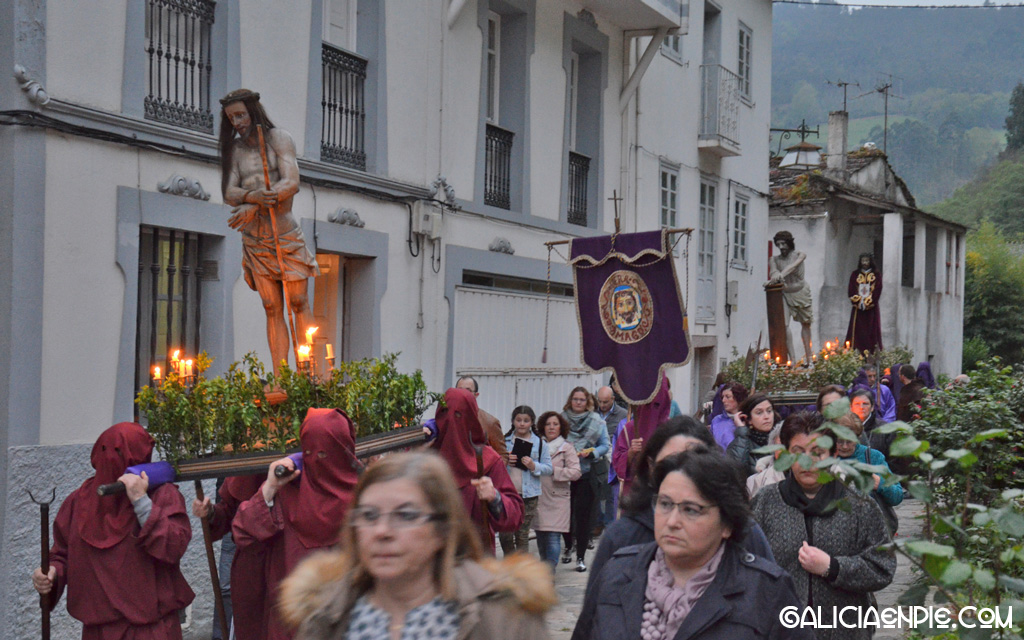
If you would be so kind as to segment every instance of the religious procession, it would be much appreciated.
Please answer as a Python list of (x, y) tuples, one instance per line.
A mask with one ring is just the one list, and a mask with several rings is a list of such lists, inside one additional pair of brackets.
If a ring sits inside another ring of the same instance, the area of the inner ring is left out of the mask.
[[(771, 129), (772, 3), (759, 0), (696, 4), (669, 0), (314, 0), (310, 3), (194, 0), (115, 2), (98, 11), (14, 0), (11, 44), (0, 56), (18, 66), (13, 90), (0, 93), (0, 142), (13, 159), (0, 183), (10, 185), (11, 251), (4, 250), (7, 363), (25, 362), (3, 387), (0, 531), (4, 638), (111, 640), (538, 640), (887, 639), (942, 634), (944, 615), (1011, 637), (1020, 631), (1024, 479), (1016, 473), (1024, 447), (1024, 375), (995, 361), (963, 372), (967, 227), (921, 210), (883, 151), (849, 148), (847, 110), (828, 114), (826, 151), (808, 141), (811, 129)], [(100, 23), (123, 25), (124, 41), (95, 43)], [(60, 42), (82, 43), (91, 63), (65, 52)]]

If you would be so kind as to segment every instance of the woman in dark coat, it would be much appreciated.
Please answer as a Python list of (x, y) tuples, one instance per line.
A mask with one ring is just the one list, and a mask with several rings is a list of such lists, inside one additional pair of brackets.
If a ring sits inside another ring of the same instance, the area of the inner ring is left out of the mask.
[(778, 566), (745, 550), (735, 541), (742, 536), (750, 514), (745, 489), (731, 462), (720, 454), (702, 445), (668, 457), (657, 464), (652, 481), (655, 542), (620, 549), (605, 566), (599, 579), (589, 586), (572, 640), (605, 640), (640, 637), (645, 640), (696, 639), (813, 638), (812, 629), (785, 629), (780, 620), (780, 611), (800, 604), (791, 578)]
[[(848, 606), (864, 609), (872, 605), (871, 594), (890, 585), (896, 568), (896, 560), (892, 552), (878, 549), (891, 541), (881, 513), (873, 500), (835, 480), (820, 485), (817, 465), (805, 468), (796, 462), (782, 482), (759, 491), (753, 501), (753, 513), (767, 535), (780, 566), (792, 576), (802, 604), (823, 612), (817, 633), (819, 640), (868, 639), (873, 634), (871, 629), (834, 628), (833, 612)], [(836, 454), (836, 437), (828, 431), (823, 432), (834, 440), (829, 450), (818, 445), (820, 417), (808, 412), (789, 416), (782, 426), (781, 441), (791, 454), (810, 456), (817, 464)]]
[[(621, 502), (621, 516), (605, 529), (593, 561), (591, 575), (588, 581), (588, 589), (594, 583), (602, 568), (618, 550), (633, 545), (654, 542), (654, 513), (651, 502), (656, 493), (651, 483), (655, 465), (659, 461), (671, 455), (701, 445), (718, 452), (718, 447), (708, 428), (689, 416), (679, 416), (663, 423), (652, 434), (639, 457), (635, 481)], [(743, 545), (748, 551), (772, 561), (771, 548), (759, 526), (751, 519), (747, 525)]]

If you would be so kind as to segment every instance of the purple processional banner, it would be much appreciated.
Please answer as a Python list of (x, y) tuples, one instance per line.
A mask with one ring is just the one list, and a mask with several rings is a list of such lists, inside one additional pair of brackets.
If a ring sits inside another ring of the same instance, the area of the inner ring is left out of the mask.
[(570, 263), (574, 271), (576, 308), (580, 331), (583, 363), (595, 371), (612, 371), (621, 393), (631, 404), (647, 404), (658, 393), (665, 369), (686, 364), (691, 356), (686, 312), (680, 292), (666, 230), (652, 232), (574, 239), (570, 243)]

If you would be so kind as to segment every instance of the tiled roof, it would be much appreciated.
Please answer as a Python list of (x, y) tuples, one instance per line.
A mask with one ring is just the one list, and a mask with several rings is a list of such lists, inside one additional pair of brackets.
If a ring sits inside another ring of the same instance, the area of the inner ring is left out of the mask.
[[(826, 168), (826, 161), (824, 156), (818, 168), (809, 171), (805, 169), (779, 168), (781, 157), (774, 157), (769, 160), (769, 184), (771, 196), (771, 204), (775, 206), (786, 206), (824, 200), (828, 195), (828, 187), (839, 187), (849, 192), (877, 198), (879, 194), (867, 193), (851, 185), (826, 178), (823, 174)], [(878, 159), (882, 159), (895, 179), (910, 207), (916, 208), (916, 202), (905, 182), (893, 171), (885, 153), (877, 149), (858, 149), (847, 154), (847, 172), (855, 173), (867, 167)]]

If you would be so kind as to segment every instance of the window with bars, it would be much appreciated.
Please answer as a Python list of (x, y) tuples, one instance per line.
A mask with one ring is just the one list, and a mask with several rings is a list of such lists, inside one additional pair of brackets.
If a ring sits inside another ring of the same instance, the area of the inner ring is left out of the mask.
[(321, 107), (322, 111), (321, 155), (323, 161), (338, 164), (363, 171), (366, 171), (366, 152), (365, 129), (366, 116), (365, 95), (365, 83), (367, 75), (367, 60), (323, 41), (322, 46), (322, 68), (323, 78)]
[(669, 228), (676, 228), (677, 212), (678, 186), (678, 172), (674, 169), (662, 166), (660, 174), (660, 222), (662, 227)]
[(179, 348), (186, 356), (194, 358), (200, 351), (200, 308), (204, 270), (203, 263), (204, 240), (201, 234), (166, 228), (143, 226), (140, 231), (136, 361), (136, 390), (150, 383), (154, 366), (160, 366), (165, 373), (171, 352)]
[(749, 202), (742, 198), (737, 198), (734, 203), (733, 218), (732, 261), (735, 266), (745, 268), (747, 264), (747, 237)]
[(740, 23), (738, 35), (739, 35), (737, 74), (739, 78), (740, 90), (741, 94), (748, 99), (751, 97), (752, 63), (752, 30), (744, 24)]
[(214, 21), (215, 2), (211, 0), (146, 0), (146, 17), (145, 50), (147, 57), (147, 78), (148, 94), (145, 99), (145, 118), (207, 133), (213, 133), (213, 114), (211, 110), (210, 79), (212, 66), (211, 57), (211, 32)]

